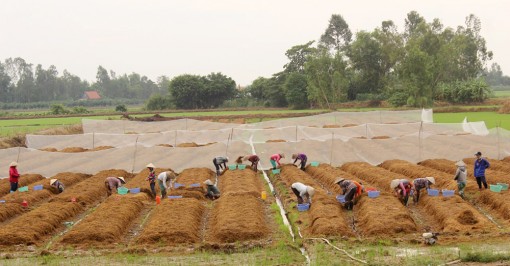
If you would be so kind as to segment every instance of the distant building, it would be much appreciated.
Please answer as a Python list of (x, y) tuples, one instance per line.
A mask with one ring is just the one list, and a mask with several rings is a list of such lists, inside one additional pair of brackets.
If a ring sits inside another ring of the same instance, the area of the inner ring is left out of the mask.
[(87, 100), (92, 100), (101, 99), (101, 97), (98, 93), (97, 91), (85, 91), (82, 97), (82, 99)]

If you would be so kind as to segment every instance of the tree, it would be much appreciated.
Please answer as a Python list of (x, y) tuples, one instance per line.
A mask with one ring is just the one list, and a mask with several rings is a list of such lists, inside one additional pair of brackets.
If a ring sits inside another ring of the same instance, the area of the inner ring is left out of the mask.
[(202, 93), (204, 92), (205, 82), (204, 78), (197, 75), (193, 75), (185, 74), (173, 78), (170, 84), (170, 92), (174, 99), (177, 108), (188, 109), (195, 109), (204, 108), (205, 102)]
[(8, 102), (12, 101), (12, 92), (11, 79), (7, 73), (6, 74), (5, 68), (1, 62), (0, 63), (0, 102)]
[(327, 27), (324, 33), (320, 38), (320, 45), (328, 49), (332, 49), (337, 52), (341, 51), (348, 46), (351, 41), (352, 36), (352, 32), (351, 32), (347, 23), (342, 16), (337, 14), (333, 14), (330, 19)]
[(147, 110), (163, 110), (170, 109), (174, 107), (172, 100), (167, 96), (163, 96), (158, 94), (153, 94), (148, 100), (146, 103), (145, 108)]
[(235, 97), (236, 93), (236, 85), (235, 81), (228, 77), (218, 72), (219, 73), (212, 73), (205, 77), (205, 82), (204, 91), (202, 96), (204, 99), (204, 103), (203, 108), (215, 108), (219, 106), (226, 100)]
[(115, 109), (116, 112), (127, 112), (127, 109), (125, 105), (123, 104), (119, 105), (117, 105)]
[(289, 74), (284, 85), (286, 94), (285, 92), (286, 99), (288, 103), (292, 108), (297, 109), (301, 109), (309, 107), (307, 88), (307, 81), (305, 75), (297, 72), (292, 72), (294, 73)]
[(316, 41), (311, 41), (302, 45), (298, 45), (294, 46), (288, 50), (287, 50), (285, 54), (290, 61), (284, 67), (284, 72), (288, 73), (295, 72), (304, 73), (304, 66), (307, 61), (309, 56), (315, 52), (316, 48), (310, 46)]

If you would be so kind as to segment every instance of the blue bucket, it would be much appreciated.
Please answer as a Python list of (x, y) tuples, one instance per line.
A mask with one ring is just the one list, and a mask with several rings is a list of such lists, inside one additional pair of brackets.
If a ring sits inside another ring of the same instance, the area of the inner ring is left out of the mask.
[(228, 165), (229, 170), (236, 170), (237, 169), (237, 165)]
[(297, 204), (297, 207), (298, 211), (305, 211), (309, 210), (310, 206), (310, 204), (306, 203), (304, 204)]
[(368, 191), (368, 197), (371, 198), (376, 198), (380, 196), (380, 191)]
[(345, 200), (345, 195), (337, 195), (336, 198), (338, 202), (343, 204), (343, 203), (347, 202)]
[(135, 194), (140, 193), (140, 188), (133, 188), (129, 190), (130, 193)]
[(438, 196), (439, 194), (439, 190), (437, 189), (428, 189), (427, 191), (429, 196)]
[(185, 185), (183, 184), (178, 183), (174, 183), (174, 188), (185, 187)]
[(450, 190), (444, 189), (443, 188), (442, 193), (444, 197), (449, 197), (454, 196), (455, 190)]
[(182, 196), (168, 196), (168, 199), (177, 199), (182, 198)]
[(200, 187), (201, 186), (200, 183), (193, 183), (195, 184), (191, 184), (188, 186), (192, 188), (196, 187)]
[(34, 192), (35, 191), (44, 189), (43, 188), (43, 185), (37, 185), (33, 187)]

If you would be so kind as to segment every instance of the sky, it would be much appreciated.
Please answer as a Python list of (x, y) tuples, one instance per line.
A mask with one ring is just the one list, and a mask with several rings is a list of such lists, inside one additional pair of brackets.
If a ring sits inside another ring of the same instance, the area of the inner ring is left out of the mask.
[(486, 39), (487, 46), (494, 54), (493, 62), (499, 63), (506, 76), (510, 71), (510, 28), (507, 21), (510, 0), (389, 0), (385, 1), (375, 0), (252, 0), (91, 0), (83, 1), (61, 0), (0, 0), (0, 61), (12, 57), (20, 57), (33, 64), (42, 64), (44, 68), (55, 65), (61, 74), (64, 69), (89, 81), (95, 81), (96, 72), (99, 65), (120, 74), (136, 72), (156, 81), (157, 77), (165, 75), (171, 78), (183, 74), (206, 75), (213, 72), (220, 72), (232, 78), (241, 86), (246, 86), (259, 77), (268, 77), (282, 70), (287, 61), (285, 53), (290, 47), (319, 39), (326, 28), (332, 14), (342, 14), (353, 33), (360, 31), (372, 31), (385, 20), (393, 20), (399, 29), (403, 32), (405, 16), (414, 9), (429, 22), (437, 18), (445, 25), (453, 28), (462, 25), (469, 14), (474, 14), (481, 19), (482, 25), (481, 35)]

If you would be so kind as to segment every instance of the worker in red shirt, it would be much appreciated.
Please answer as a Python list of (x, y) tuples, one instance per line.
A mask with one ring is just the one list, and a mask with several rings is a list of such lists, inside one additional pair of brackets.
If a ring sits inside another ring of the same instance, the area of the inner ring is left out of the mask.
[(17, 162), (13, 162), (8, 166), (10, 167), (9, 172), (9, 174), (10, 190), (11, 193), (17, 191), (18, 187), (19, 178), (20, 176), (17, 170)]

